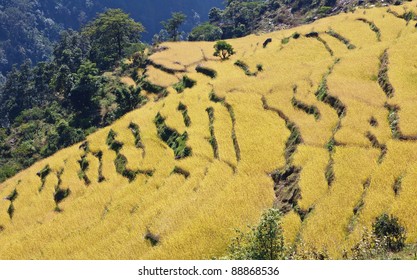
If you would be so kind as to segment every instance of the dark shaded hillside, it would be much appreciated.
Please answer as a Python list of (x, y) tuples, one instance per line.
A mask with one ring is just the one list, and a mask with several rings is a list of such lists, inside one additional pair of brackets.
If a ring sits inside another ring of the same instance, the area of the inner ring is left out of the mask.
[(208, 11), (213, 7), (223, 7), (223, 0), (178, 0), (174, 1), (170, 0), (123, 0), (119, 1), (111, 0), (100, 1), (107, 7), (114, 8), (121, 8), (126, 12), (130, 13), (131, 17), (140, 22), (145, 26), (147, 33), (143, 34), (143, 39), (147, 41), (151, 40), (153, 35), (158, 32), (162, 27), (160, 22), (170, 17), (172, 12), (182, 11), (186, 14), (188, 18), (184, 28), (185, 31), (190, 31), (193, 26), (208, 19)]
[[(143, 34), (144, 41), (150, 41), (153, 35), (162, 28), (160, 22), (169, 18), (172, 12), (182, 11), (189, 17), (184, 27), (187, 32), (199, 22), (197, 14), (201, 17), (201, 21), (207, 20), (210, 8), (214, 6), (221, 7), (223, 0), (210, 0), (206, 1), (184, 0), (173, 1), (167, 0), (106, 0), (102, 1), (92, 0), (72, 0), (68, 1), (60, 0), (40, 0), (36, 1), (20, 0), (0, 0), (0, 74), (5, 76), (10, 71), (13, 64), (22, 64), (28, 57), (33, 63), (49, 59), (53, 44), (58, 38), (60, 31), (70, 28), (77, 30), (87, 22), (95, 17), (97, 13), (102, 12), (107, 8), (121, 8), (132, 16), (136, 21), (140, 21), (148, 32)], [(2, 79), (0, 75), (0, 84)]]

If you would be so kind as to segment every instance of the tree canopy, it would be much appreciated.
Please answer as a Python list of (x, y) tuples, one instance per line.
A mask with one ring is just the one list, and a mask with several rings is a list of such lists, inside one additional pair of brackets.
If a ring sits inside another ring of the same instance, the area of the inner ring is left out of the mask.
[(127, 48), (133, 44), (140, 42), (140, 34), (146, 30), (141, 23), (136, 22), (120, 9), (108, 9), (105, 13), (101, 14), (92, 22), (83, 29), (83, 33), (91, 39), (91, 46), (90, 59), (98, 65), (101, 69), (105, 69), (115, 65), (124, 55)]
[(189, 37), (188, 36), (189, 41), (213, 41), (220, 40), (222, 36), (223, 32), (222, 32), (221, 28), (220, 28), (209, 23), (205, 23), (196, 27), (190, 32)]
[(233, 45), (231, 45), (225, 41), (222, 40), (217, 42), (216, 43), (214, 46), (215, 51), (213, 55), (216, 56), (220, 57), (223, 60), (228, 59), (231, 55), (235, 54), (235, 52), (232, 46)]
[(172, 17), (166, 21), (161, 22), (168, 35), (168, 40), (171, 41), (179, 41), (180, 39), (180, 34), (179, 29), (182, 24), (186, 21), (187, 17), (184, 13), (180, 12), (174, 12), (173, 14), (172, 12)]

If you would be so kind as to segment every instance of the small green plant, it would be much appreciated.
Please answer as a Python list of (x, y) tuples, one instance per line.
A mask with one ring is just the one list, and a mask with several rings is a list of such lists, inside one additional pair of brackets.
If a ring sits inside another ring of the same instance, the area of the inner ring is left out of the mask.
[(127, 158), (123, 155), (122, 154), (118, 154), (115, 159), (114, 162), (116, 168), (116, 172), (118, 173), (129, 180), (129, 182), (130, 182), (134, 181), (136, 177), (138, 172), (136, 172), (127, 168), (126, 166), (128, 162)]
[(404, 13), (402, 17), (404, 17), (402, 18), (408, 22), (412, 20), (416, 20), (417, 19), (417, 15), (412, 11), (407, 11), (409, 12)]
[(282, 39), (281, 42), (282, 44), (286, 44), (289, 43), (290, 38), (288, 37), (286, 37)]
[(258, 71), (258, 72), (262, 72), (263, 70), (263, 65), (261, 64), (257, 64), (256, 67)]
[(325, 177), (329, 187), (331, 187), (335, 179), (335, 175), (333, 165), (334, 165), (334, 161), (331, 157), (330, 159), (327, 166), (326, 165), (325, 173)]
[(185, 89), (186, 88), (192, 88), (196, 83), (197, 82), (191, 79), (187, 76), (185, 76), (187, 75), (183, 76), (182, 80), (173, 86), (175, 90), (179, 93), (182, 93)]
[(98, 182), (100, 183), (106, 180), (103, 174), (103, 152), (101, 151), (99, 151), (92, 154), (99, 160), (98, 175)]
[(256, 73), (252, 73), (249, 69), (249, 67), (244, 61), (238, 60), (233, 64), (236, 66), (242, 69), (245, 73), (245, 75), (250, 76), (255, 76), (258, 74)]
[(332, 7), (327, 6), (323, 6), (318, 9), (318, 13), (323, 15), (329, 13), (332, 9)]
[(13, 204), (14, 203), (11, 203), (7, 211), (8, 214), (10, 219), (13, 219), (14, 214), (15, 210), (15, 208)]
[(180, 167), (177, 166), (176, 165), (171, 173), (172, 174), (178, 174), (184, 176), (186, 180), (191, 174), (190, 173), (190, 172)]
[(54, 196), (54, 200), (58, 206), (59, 203), (69, 196), (71, 192), (70, 189), (65, 189), (57, 188), (55, 191)]
[(108, 134), (107, 138), (106, 143), (109, 147), (109, 148), (117, 153), (119, 153), (123, 146), (123, 143), (116, 140), (115, 141), (115, 137), (118, 135), (111, 129)]
[(165, 122), (165, 118), (158, 112), (154, 120), (154, 124), (156, 125), (159, 138), (165, 142), (174, 152), (175, 159), (181, 159), (190, 156), (192, 153), (192, 149), (186, 145), (188, 138), (188, 133), (186, 132), (180, 134), (175, 130), (167, 126)]
[(9, 194), (6, 198), (6, 200), (9, 200), (10, 202), (14, 202), (17, 197), (18, 197), (18, 193), (16, 189), (14, 189), (11, 194)]
[(235, 54), (235, 52), (232, 46), (233, 45), (231, 45), (225, 41), (221, 40), (222, 41), (217, 41), (215, 45), (214, 46), (215, 51), (213, 55), (219, 57), (223, 60), (224, 60), (228, 59), (231, 55)]
[(134, 137), (135, 141), (135, 146), (136, 148), (140, 148), (144, 149), (144, 146), (141, 140), (140, 131), (140, 129), (138, 125), (132, 122), (131, 122), (128, 127), (131, 131)]
[(151, 232), (150, 231), (148, 228), (144, 237), (145, 240), (149, 241), (152, 247), (157, 246), (159, 244), (160, 240), (160, 236)]
[(249, 70), (249, 67), (244, 61), (238, 60), (233, 64), (236, 66), (240, 68), (246, 72), (250, 71)]
[(46, 177), (50, 174), (51, 170), (50, 166), (48, 165), (46, 165), (43, 169), (38, 172), (37, 175), (41, 180), (41, 185), (38, 190), (40, 192), (42, 191), (45, 185), (46, 181)]
[(191, 120), (188, 114), (188, 110), (187, 106), (180, 102), (177, 108), (178, 111), (181, 111), (182, 115), (183, 115), (184, 123), (188, 128), (191, 124)]
[(381, 239), (386, 238), (386, 247), (388, 251), (394, 252), (398, 252), (402, 250), (405, 245), (406, 235), (406, 231), (404, 227), (399, 224), (398, 218), (392, 215), (390, 216), (385, 213), (380, 215), (372, 225), (373, 231), (376, 237)]

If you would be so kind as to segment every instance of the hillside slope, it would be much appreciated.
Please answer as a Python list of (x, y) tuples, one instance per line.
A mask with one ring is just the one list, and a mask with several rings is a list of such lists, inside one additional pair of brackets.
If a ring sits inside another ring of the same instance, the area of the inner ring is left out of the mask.
[[(147, 70), (151, 83), (167, 88), (168, 96), (147, 93), (153, 101), (128, 114), (111, 126), (89, 136), (87, 142), (68, 148), (20, 173), (0, 186), (0, 230), (0, 259), (206, 259), (223, 254), (236, 229), (256, 222), (263, 210), (274, 205), (286, 213), (283, 223), (286, 243), (302, 242), (308, 247), (327, 250), (332, 258), (338, 258), (359, 239), (365, 227), (369, 228), (376, 217), (385, 212), (394, 214), (407, 229), (407, 243), (417, 243), (417, 227), (415, 223), (417, 167), (417, 119), (415, 94), (417, 89), (417, 34), (414, 19), (408, 22), (400, 16), (406, 12), (417, 10), (415, 1), (402, 6), (367, 9), (323, 19), (312, 24), (274, 33), (230, 40), (237, 53), (224, 63), (212, 56), (214, 43), (200, 42), (165, 43), (151, 58), (152, 64)], [(184, 79), (186, 88), (178, 94), (173, 87), (185, 74), (197, 84)], [(217, 73), (214, 79), (202, 73), (210, 69)], [(273, 41), (264, 48), (263, 44), (268, 37)]]
[[(63, 30), (71, 28), (78, 31), (89, 21), (96, 17), (97, 13), (101, 13), (110, 8), (121, 8), (133, 18), (143, 24), (147, 32), (142, 35), (143, 40), (150, 43), (154, 34), (158, 33), (163, 27), (160, 22), (170, 18), (172, 12), (182, 12), (189, 16), (182, 29), (188, 33), (194, 25), (207, 20), (210, 7), (223, 7), (222, 0), (207, 0), (203, 1), (187, 0), (179, 0), (175, 1), (167, 0), (103, 0), (99, 1), (93, 0), (86, 1), (82, 0), (51, 0), (35, 1), (17, 0), (13, 1), (5, 0), (0, 0), (0, 72), (4, 77), (12, 68), (13, 64), (22, 64), (26, 59), (30, 59), (33, 63), (49, 60), (53, 50), (52, 46), (59, 39), (59, 35)], [(2, 80), (0, 75), (0, 85)]]

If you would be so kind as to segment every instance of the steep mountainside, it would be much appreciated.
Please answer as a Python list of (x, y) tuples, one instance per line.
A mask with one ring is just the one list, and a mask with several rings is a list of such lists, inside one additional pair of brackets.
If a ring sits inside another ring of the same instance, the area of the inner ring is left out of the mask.
[(58, 39), (59, 32), (64, 29), (71, 28), (76, 30), (95, 17), (97, 13), (102, 12), (107, 8), (121, 8), (132, 16), (136, 20), (142, 22), (147, 31), (142, 38), (150, 43), (153, 35), (162, 29), (160, 22), (171, 17), (171, 12), (183, 11), (189, 18), (184, 28), (187, 32), (199, 21), (207, 20), (209, 9), (214, 6), (222, 8), (222, 0), (208, 0), (203, 1), (187, 0), (110, 0), (99, 1), (95, 0), (73, 0), (69, 1), (57, 0), (31, 1), (23, 0), (0, 0), (0, 74), (6, 77), (6, 73), (14, 63), (21, 64), (29, 57), (33, 63), (48, 59), (52, 50), (52, 43)]
[(365, 228), (370, 229), (376, 217), (383, 213), (394, 214), (407, 230), (407, 243), (417, 243), (417, 227), (415, 222), (417, 173), (417, 115), (415, 110), (417, 86), (417, 34), (415, 17), (417, 1), (402, 6), (362, 9), (319, 20), (312, 24), (268, 34), (229, 40), (236, 52), (229, 60), (221, 61), (213, 55), (213, 43), (203, 42), (164, 43), (151, 58), (147, 71), (150, 82), (146, 87), (150, 102), (125, 116), (112, 125), (89, 136), (86, 142), (75, 145), (39, 162), (0, 185), (0, 221), (0, 259), (206, 259), (222, 256), (237, 228), (244, 230), (247, 224), (255, 224), (264, 209), (274, 206), (284, 212), (283, 225), (286, 243), (326, 251), (333, 258), (341, 258), (360, 238)]
[(159, 32), (162, 27), (160, 22), (170, 18), (172, 12), (177, 12), (181, 11), (187, 15), (187, 21), (183, 27), (184, 31), (189, 32), (193, 26), (207, 20), (210, 8), (215, 7), (223, 8), (223, 0), (206, 0), (202, 1), (190, 0), (178, 0), (174, 1), (170, 0), (135, 0), (137, 1), (127, 0), (118, 1), (112, 0), (106, 0), (104, 1), (100, 1), (105, 7), (112, 8), (121, 8), (130, 14), (132, 18), (143, 23), (147, 31), (147, 33), (143, 35), (144, 40), (151, 42), (153, 35)]

